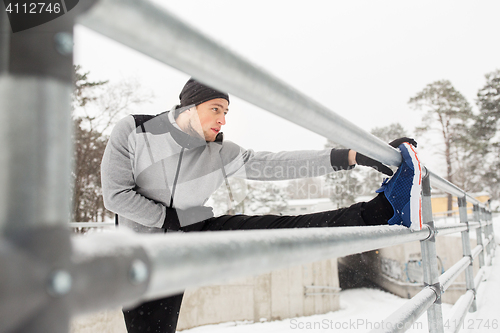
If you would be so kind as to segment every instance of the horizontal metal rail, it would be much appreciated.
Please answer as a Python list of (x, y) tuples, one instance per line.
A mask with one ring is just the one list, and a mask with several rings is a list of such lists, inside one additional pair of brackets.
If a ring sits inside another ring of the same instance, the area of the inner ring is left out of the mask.
[(451, 234), (464, 231), (468, 229), (475, 229), (481, 227), (480, 223), (474, 222), (469, 222), (468, 225), (463, 223), (445, 224), (436, 224), (435, 228), (438, 234), (440, 235), (444, 235)]
[(435, 228), (438, 234), (440, 235), (444, 235), (451, 234), (467, 230), (467, 225), (462, 223), (457, 223), (453, 224), (437, 224)]
[(454, 214), (458, 214), (459, 212), (460, 211), (456, 209), (456, 210), (443, 211), (439, 212), (433, 212), (433, 215), (443, 215)]
[(486, 272), (484, 267), (478, 271), (478, 272), (474, 280), (474, 283), (476, 291), (477, 291), (481, 283)]
[(430, 287), (426, 287), (401, 307), (394, 312), (388, 317), (382, 321), (383, 325), (380, 328), (370, 331), (370, 333), (389, 333), (404, 332), (409, 329), (414, 322), (436, 301), (438, 297), (435, 290)]
[(469, 229), (476, 229), (481, 227), (481, 223), (479, 222), (468, 222), (468, 225)]
[(483, 245), (479, 245), (475, 247), (471, 252), (472, 259), (475, 259), (481, 252), (482, 250), (483, 252)]
[(446, 333), (455, 333), (460, 331), (463, 322), (468, 311), (474, 300), (474, 293), (472, 290), (468, 290), (465, 294), (460, 297), (451, 310), (453, 314), (450, 319), (445, 322), (450, 324), (446, 326)]
[(444, 273), (439, 277), (439, 281), (441, 285), (442, 292), (446, 291), (447, 290), (449, 286), (451, 286), (455, 279), (469, 266), (471, 262), (471, 258), (469, 257), (464, 257), (456, 263), (451, 267)]
[(492, 239), (492, 237), (488, 237), (490, 238), (487, 238), (484, 240), (483, 247), (486, 249)]
[[(412, 231), (403, 227), (376, 226), (368, 227), (310, 228), (270, 230), (235, 231), (203, 233), (175, 233), (164, 235), (141, 235), (123, 231), (119, 232), (96, 234), (91, 237), (73, 237), (76, 261), (89, 260), (98, 262), (111, 260), (110, 253), (121, 252), (120, 246), (142, 249), (147, 257), (144, 261), (148, 266), (148, 280), (147, 289), (142, 299), (150, 299), (175, 294), (187, 288), (199, 286), (234, 278), (257, 274), (280, 268), (328, 258), (344, 256), (413, 241), (423, 240), (430, 236), (430, 229), (426, 226), (420, 231)], [(81, 304), (81, 311), (96, 311), (102, 300), (91, 299), (88, 304)], [(103, 282), (101, 276), (94, 276), (92, 280)], [(109, 293), (101, 296), (109, 298)], [(192, 273), (196, 266), (196, 274)]]
[(432, 186), (440, 189), (448, 193), (458, 197), (466, 197), (467, 201), (474, 204), (478, 204), (479, 206), (484, 207), (484, 205), (479, 201), (455, 185), (427, 169), (431, 179)]

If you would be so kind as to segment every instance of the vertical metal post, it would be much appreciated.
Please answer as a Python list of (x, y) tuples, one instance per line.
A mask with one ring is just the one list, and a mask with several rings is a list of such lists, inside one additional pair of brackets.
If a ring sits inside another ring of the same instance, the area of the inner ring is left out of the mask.
[[(71, 245), (68, 225), (72, 152), (70, 95), (72, 90), (72, 31), (74, 18), (70, 15), (65, 15), (36, 27), (13, 33), (3, 9), (0, 18), (0, 218), (0, 266), (8, 268), (0, 270), (0, 279), (4, 288), (0, 288), (0, 331), (19, 332), (68, 332), (70, 312), (66, 296), (71, 289), (72, 276), (70, 270)], [(30, 295), (25, 299), (19, 300), (20, 295)]]
[(496, 249), (497, 245), (495, 238), (495, 234), (493, 224), (493, 213), (490, 207), (489, 214), (489, 220), (491, 223), (491, 227), (493, 239), (493, 248)]
[[(487, 217), (485, 208), (481, 206), (480, 211), (480, 215), (482, 222), (483, 220), (485, 224), (484, 231), (484, 236), (487, 240), (488, 239), (491, 233), (490, 222)], [(487, 245), (485, 249), (485, 255), (490, 256), (491, 254), (491, 240)], [(487, 260), (485, 265), (487, 265), (491, 264), (491, 260)]]
[(489, 199), (488, 202), (488, 210), (487, 208), (488, 216), (488, 220), (490, 224), (491, 222), (491, 234), (493, 238), (492, 247), (494, 249), (495, 249), (497, 245), (495, 241), (495, 237), (493, 225), (493, 213), (491, 209), (491, 199)]
[(69, 194), (71, 137), (70, 132), (70, 85), (61, 83), (54, 79), (5, 75), (0, 75), (0, 138), (0, 170), (2, 182), (0, 197), (4, 214), (1, 218), (0, 232), (6, 235), (15, 235), (36, 227), (49, 227), (66, 226), (69, 216)]
[(479, 217), (479, 208), (478, 204), (474, 204), (473, 207), (473, 215), (474, 221), (480, 223), (480, 227), (476, 229), (476, 233), (477, 245), (479, 245), (483, 246), (483, 248), (478, 257), (479, 261), (479, 268), (482, 268), (484, 265), (484, 256), (485, 250), (483, 244), (483, 239), (482, 235), (483, 231), (483, 224)]
[(472, 290), (474, 294), (474, 299), (469, 309), (469, 312), (473, 312), (477, 311), (476, 300), (476, 295), (474, 281), (473, 264), (473, 260), (471, 252), (470, 240), (468, 223), (467, 210), (467, 205), (466, 196), (462, 197), (458, 197), (459, 215), (461, 223), (467, 224), (467, 229), (461, 233), (462, 240), (463, 256), (467, 256), (470, 257), (470, 262), (469, 266), (465, 269), (466, 285), (466, 290)]
[(490, 208), (487, 212), (487, 220), (489, 224), (490, 230), (490, 235), (492, 236), (491, 247), (492, 255), (497, 245), (495, 239), (495, 235), (493, 226), (492, 215), (491, 209)]
[(441, 287), (439, 281), (439, 275), (436, 250), (435, 241), (435, 234), (434, 223), (432, 219), (431, 189), (429, 175), (427, 174), (422, 180), (422, 216), (423, 222), (429, 226), (432, 232), (432, 234), (430, 238), (421, 242), (421, 248), (424, 279), (424, 284), (432, 287), (436, 293), (437, 299), (435, 303), (427, 310), (429, 332), (434, 333), (440, 333), (444, 332), (442, 311), (441, 304)]

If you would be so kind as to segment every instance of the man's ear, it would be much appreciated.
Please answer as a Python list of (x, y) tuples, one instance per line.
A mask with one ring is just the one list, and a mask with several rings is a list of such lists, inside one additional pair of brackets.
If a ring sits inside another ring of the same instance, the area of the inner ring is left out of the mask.
[(190, 116), (195, 115), (193, 114), (197, 113), (197, 108), (196, 106), (192, 106), (192, 107), (183, 112), (184, 113), (185, 113)]

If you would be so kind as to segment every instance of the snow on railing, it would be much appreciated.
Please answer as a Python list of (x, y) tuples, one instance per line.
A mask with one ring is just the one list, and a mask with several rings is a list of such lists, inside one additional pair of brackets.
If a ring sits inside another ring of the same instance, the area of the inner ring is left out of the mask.
[[(25, 34), (13, 34), (8, 27), (5, 13), (0, 13), (0, 57), (0, 125), (4, 140), (0, 148), (0, 179), (3, 185), (0, 201), (0, 331), (67, 332), (70, 316), (118, 306), (136, 304), (145, 300), (173, 294), (188, 287), (199, 286), (249, 274), (255, 274), (286, 266), (347, 255), (413, 241), (421, 241), (425, 288), (386, 321), (394, 327), (385, 331), (402, 331), (427, 310), (430, 332), (443, 332), (443, 322), (440, 301), (441, 294), (459, 270), (465, 269), (467, 293), (456, 312), (457, 320), (462, 319), (468, 309), (475, 310), (474, 293), (481, 279), (473, 277), (471, 262), (478, 255), (481, 268), (494, 253), (493, 231), (489, 209), (457, 187), (424, 168), (423, 189), (423, 229), (416, 231), (394, 226), (212, 232), (200, 234), (141, 235), (118, 231), (71, 237), (66, 219), (69, 214), (68, 188), (71, 170), (70, 128), (71, 56), (66, 41), (76, 18), (85, 26), (173, 67), (189, 74), (210, 85), (233, 94), (325, 137), (389, 165), (398, 166), (401, 161), (400, 152), (291, 87), (216, 43), (149, 1), (123, 0), (81, 1), (64, 20), (54, 20), (52, 25), (32, 28), (42, 40), (37, 44)], [(433, 226), (430, 183), (435, 187), (459, 197), (460, 225)], [(434, 239), (436, 235), (461, 231), (464, 259), (439, 277)], [(468, 232), (476, 228), (478, 247), (471, 252)], [(474, 224), (467, 221), (466, 202), (474, 203)]]

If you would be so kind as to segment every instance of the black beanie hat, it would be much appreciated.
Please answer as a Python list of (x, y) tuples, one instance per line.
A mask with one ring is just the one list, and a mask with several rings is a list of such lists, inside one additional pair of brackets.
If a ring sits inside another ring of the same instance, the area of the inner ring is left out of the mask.
[(197, 81), (192, 78), (190, 78), (185, 85), (182, 90), (179, 96), (180, 102), (180, 108), (186, 107), (192, 105), (198, 105), (213, 99), (220, 98), (226, 99), (229, 104), (229, 97), (227, 93), (220, 92)]

